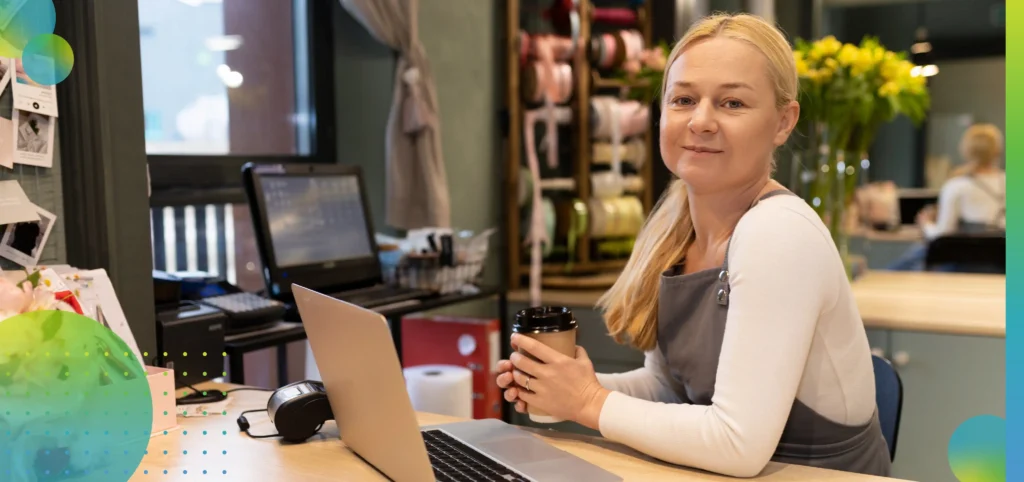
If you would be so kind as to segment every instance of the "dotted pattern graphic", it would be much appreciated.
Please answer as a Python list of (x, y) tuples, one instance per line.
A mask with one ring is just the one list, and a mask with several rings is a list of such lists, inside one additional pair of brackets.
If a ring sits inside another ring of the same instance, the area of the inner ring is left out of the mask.
[[(198, 447), (185, 447), (189, 443), (193, 443), (201, 440), (203, 444), (219, 441), (214, 437), (205, 438), (209, 436), (216, 436), (225, 437), (229, 435), (229, 430), (202, 430), (199, 434), (183, 429), (176, 433), (166, 430), (160, 432), (157, 436), (183, 437), (180, 448), (174, 451), (162, 450), (157, 451), (154, 455), (172, 457), (181, 461), (176, 463), (182, 466), (193, 463), (198, 464), (205, 464), (220, 465), (225, 463), (224, 457), (229, 455), (228, 450), (209, 450)], [(173, 470), (157, 470), (153, 471), (148, 469), (139, 470), (136, 475), (153, 476), (176, 474), (187, 475), (191, 474), (195, 475), (199, 474), (228, 475), (229, 471), (225, 469), (193, 469), (180, 468)], [(197, 392), (187, 389), (174, 392), (162, 391), (159, 396), (170, 397), (186, 397), (195, 393), (205, 396), (212, 391), (201, 390)], [(227, 416), (229, 411), (211, 412), (203, 410), (202, 416)], [(204, 456), (212, 455), (215, 457), (189, 458), (179, 459), (179, 456), (190, 455), (195, 456), (200, 454)], [(201, 352), (202, 357), (217, 356), (216, 353)], [(186, 408), (180, 411), (182, 416), (188, 416), (190, 411)], [(225, 360), (228, 353), (222, 352), (220, 356)], [(182, 357), (189, 357), (189, 352), (183, 352)], [(200, 439), (191, 440), (198, 435), (204, 436)], [(227, 372), (223, 371), (220, 376), (227, 376)], [(228, 396), (228, 392), (220, 391), (223, 395)], [(164, 372), (162, 376), (169, 376), (169, 372)], [(164, 357), (169, 356), (168, 352), (163, 352)], [(143, 357), (148, 357), (149, 353), (143, 353)], [(143, 455), (150, 455), (149, 451), (145, 451)], [(178, 405), (180, 409), (188, 405)], [(164, 410), (163, 415), (169, 415)], [(162, 465), (161, 461), (155, 463)], [(196, 357), (196, 352), (191, 355)], [(233, 430), (230, 435), (235, 435)]]
[(57, 311), (39, 311), (15, 316), (0, 322), (0, 467), (0, 480), (16, 482), (27, 481), (127, 481), (139, 465), (149, 442), (152, 423), (152, 399), (144, 368), (121, 338), (92, 319), (73, 313)]
[(6, 3), (6, 9), (0, 9), (0, 57), (14, 58), (22, 61), (26, 75), (35, 83), (45, 86), (55, 85), (68, 77), (74, 63), (73, 50), (66, 40), (59, 36), (53, 34), (56, 21), (56, 13), (52, 0), (19, 0)]
[(1006, 482), (1006, 424), (1003, 418), (992, 415), (983, 415), (969, 419), (959, 426), (951, 438), (948, 447), (948, 457), (951, 470), (960, 482)]

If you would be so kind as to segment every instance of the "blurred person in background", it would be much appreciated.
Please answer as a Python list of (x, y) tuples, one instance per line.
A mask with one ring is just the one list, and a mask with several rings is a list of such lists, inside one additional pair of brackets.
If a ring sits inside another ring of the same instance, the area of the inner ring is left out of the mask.
[(906, 254), (889, 267), (895, 270), (922, 270), (929, 243), (939, 237), (955, 234), (1005, 233), (1006, 173), (997, 163), (1003, 152), (1003, 135), (997, 127), (991, 124), (975, 124), (967, 129), (961, 139), (959, 152), (965, 161), (942, 186), (937, 205), (928, 206), (918, 213), (917, 223), (921, 230), (924, 240), (910, 249)]

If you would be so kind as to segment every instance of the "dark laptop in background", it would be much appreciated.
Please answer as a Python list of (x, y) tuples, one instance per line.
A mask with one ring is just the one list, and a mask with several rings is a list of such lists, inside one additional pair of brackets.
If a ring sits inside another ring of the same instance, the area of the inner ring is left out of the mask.
[(922, 188), (903, 188), (898, 191), (898, 197), (901, 224), (905, 226), (915, 226), (917, 222), (916, 219), (918, 214), (925, 206), (937, 204), (939, 195), (938, 190)]
[(386, 306), (433, 296), (432, 292), (385, 285), (361, 170), (356, 166), (329, 164), (262, 164), (248, 163), (243, 168), (243, 179), (249, 202), (268, 296), (292, 305), (294, 301), (291, 285), (296, 283), (359, 306), (379, 309)]

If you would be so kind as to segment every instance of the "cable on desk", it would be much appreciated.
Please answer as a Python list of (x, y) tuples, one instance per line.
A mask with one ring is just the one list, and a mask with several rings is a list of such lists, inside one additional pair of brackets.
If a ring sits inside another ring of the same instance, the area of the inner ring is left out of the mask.
[(225, 395), (231, 393), (238, 391), (253, 391), (270, 392), (274, 392), (276, 389), (270, 389), (255, 387), (242, 387), (238, 388), (234, 388), (223, 392)]
[[(245, 416), (247, 413), (254, 413), (267, 412), (267, 409), (255, 409), (242, 412), (238, 418), (237, 423), (240, 430), (251, 438), (256, 439), (279, 437), (279, 433), (271, 434), (254, 435), (249, 432), (250, 424)], [(314, 432), (314, 435), (320, 431), (325, 424), (321, 423)]]
[(249, 432), (250, 425), (245, 415), (251, 413), (267, 412), (267, 409), (256, 409), (242, 412), (238, 418), (237, 421), (240, 431), (255, 439), (276, 437), (281, 436), (276, 433), (272, 434), (258, 435), (254, 435)]
[(197, 389), (192, 385), (188, 385), (186, 386), (194, 392), (176, 399), (176, 403), (180, 405), (186, 405), (203, 404), (216, 403), (227, 399), (226, 392), (222, 392), (218, 390), (206, 391)]

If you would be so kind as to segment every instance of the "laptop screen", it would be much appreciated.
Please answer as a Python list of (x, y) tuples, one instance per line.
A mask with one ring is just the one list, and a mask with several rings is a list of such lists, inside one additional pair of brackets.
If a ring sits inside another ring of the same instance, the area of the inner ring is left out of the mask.
[(278, 268), (285, 268), (364, 258), (374, 255), (366, 222), (358, 178), (354, 175), (318, 175), (314, 176), (268, 176), (260, 178), (266, 209), (266, 216), (274, 255)]

